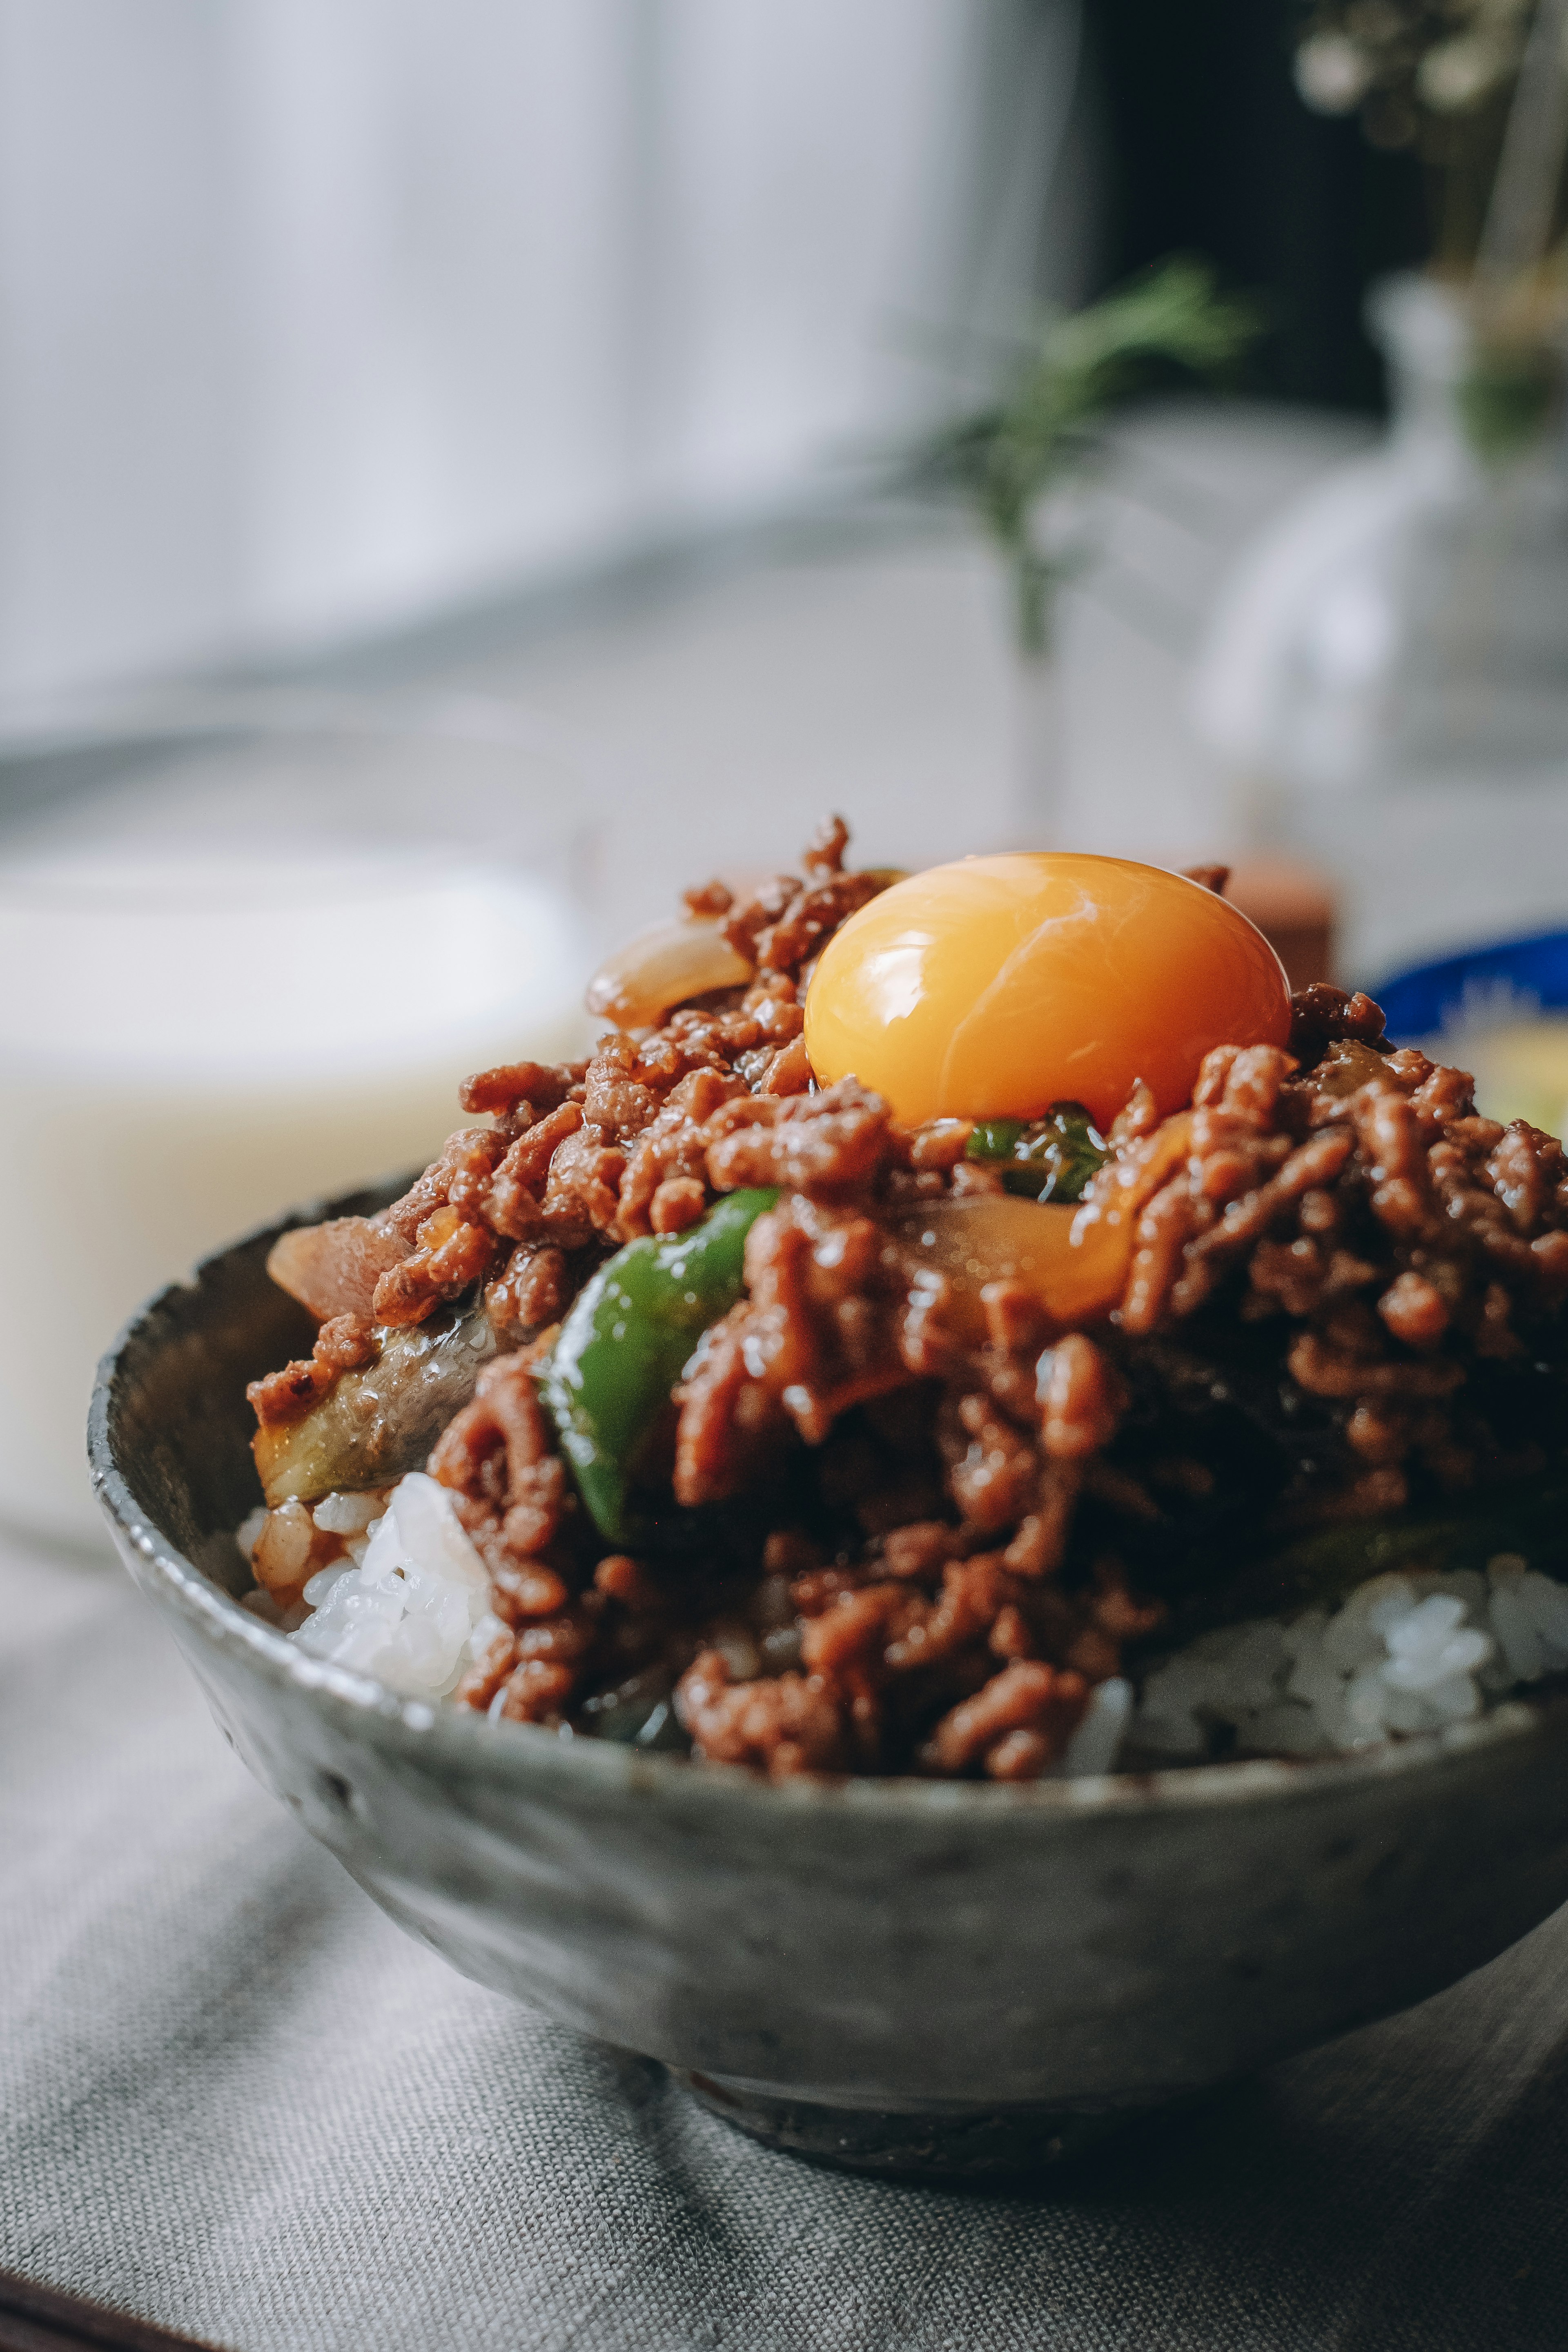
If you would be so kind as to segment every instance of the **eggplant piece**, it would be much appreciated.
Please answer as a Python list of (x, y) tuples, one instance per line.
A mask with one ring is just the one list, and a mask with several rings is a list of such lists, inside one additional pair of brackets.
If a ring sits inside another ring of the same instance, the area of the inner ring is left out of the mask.
[(312, 1503), (333, 1490), (352, 1491), (387, 1486), (409, 1470), (421, 1467), (442, 1430), (472, 1397), (479, 1372), (501, 1345), (479, 1297), (465, 1309), (450, 1309), (417, 1325), (385, 1329), (377, 1359), (362, 1368), (343, 1372), (308, 1414), (259, 1430), (252, 1445), (267, 1503), (274, 1507), (291, 1498)]

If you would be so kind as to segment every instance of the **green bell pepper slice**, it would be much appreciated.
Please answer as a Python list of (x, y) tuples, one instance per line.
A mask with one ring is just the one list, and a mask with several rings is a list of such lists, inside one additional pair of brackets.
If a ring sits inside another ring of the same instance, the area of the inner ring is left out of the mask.
[(539, 1376), (540, 1390), (584, 1504), (602, 1534), (615, 1544), (637, 1540), (627, 1496), (639, 1456), (705, 1330), (728, 1312), (742, 1294), (745, 1238), (758, 1216), (777, 1202), (777, 1189), (753, 1188), (730, 1193), (695, 1224), (677, 1235), (640, 1239), (626, 1245), (595, 1274), (574, 1306)]
[(1000, 1165), (1004, 1186), (1010, 1192), (1043, 1202), (1074, 1204), (1081, 1199), (1090, 1179), (1110, 1155), (1110, 1149), (1080, 1103), (1064, 1101), (1052, 1105), (1043, 1119), (1031, 1123), (1005, 1118), (977, 1123), (965, 1150), (969, 1160)]

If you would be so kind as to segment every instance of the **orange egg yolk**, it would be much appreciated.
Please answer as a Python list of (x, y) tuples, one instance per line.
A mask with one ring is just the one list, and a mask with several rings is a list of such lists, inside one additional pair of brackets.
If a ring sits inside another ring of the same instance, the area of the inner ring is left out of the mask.
[(1218, 1044), (1285, 1045), (1290, 1024), (1289, 983), (1276, 953), (1250, 921), (1210, 890), (1173, 873), (1122, 859), (1049, 851), (976, 856), (910, 877), (881, 894), (842, 926), (820, 958), (806, 997), (805, 1043), (814, 1071), (824, 1085), (853, 1074), (910, 1125), (938, 1117), (1037, 1118), (1056, 1101), (1080, 1101), (1101, 1126), (1112, 1118), (1142, 1078), (1165, 1115), (1187, 1102), (1204, 1056)]

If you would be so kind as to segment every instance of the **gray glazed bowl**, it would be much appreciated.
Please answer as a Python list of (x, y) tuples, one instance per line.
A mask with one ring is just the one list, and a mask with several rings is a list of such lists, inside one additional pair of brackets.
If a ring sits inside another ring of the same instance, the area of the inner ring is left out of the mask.
[[(1568, 1897), (1568, 1702), (1509, 1703), (1485, 1720), (1339, 1761), (1247, 1763), (1020, 1788), (890, 1780), (784, 1783), (396, 1698), (371, 1682), (312, 1661), (237, 1604), (249, 1579), (228, 1533), (257, 1501), (243, 1384), (309, 1343), (306, 1318), (267, 1281), (264, 1258), (280, 1225), (216, 1256), (135, 1318), (101, 1365), (89, 1438), (94, 1477), (127, 1567), (170, 1625), (234, 1748), (388, 1914), (469, 1976), (587, 2033), (663, 2061), (721, 2114), (779, 2147), (886, 2172), (999, 2173), (1073, 2152), (1128, 2116), (1190, 2096), (1435, 1992), (1500, 1951)], [(379, 1205), (384, 1192), (301, 1213), (305, 1219)]]

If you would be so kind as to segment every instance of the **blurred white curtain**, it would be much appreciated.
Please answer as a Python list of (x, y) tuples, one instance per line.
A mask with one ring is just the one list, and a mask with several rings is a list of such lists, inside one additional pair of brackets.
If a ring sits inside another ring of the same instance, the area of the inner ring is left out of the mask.
[[(292, 646), (374, 625), (719, 515), (763, 510), (820, 479), (840, 453), (885, 436), (921, 391), (895, 329), (973, 310), (977, 222), (988, 276), (1021, 291), (1032, 273), (1039, 190), (1074, 71), (1075, 0), (0, 0), (0, 691), (13, 694)], [(1014, 121), (1021, 154), (997, 188), (993, 143), (998, 74), (1045, 26), (1040, 108)]]

